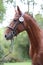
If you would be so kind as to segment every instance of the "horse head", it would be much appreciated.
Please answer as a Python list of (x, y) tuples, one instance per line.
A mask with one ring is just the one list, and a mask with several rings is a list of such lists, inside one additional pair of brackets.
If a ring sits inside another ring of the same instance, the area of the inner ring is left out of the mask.
[(25, 30), (25, 26), (24, 25), (25, 21), (24, 16), (21, 11), (19, 7), (17, 5), (17, 10), (15, 10), (15, 14), (14, 18), (11, 22), (9, 26), (7, 28), (5, 32), (5, 38), (8, 40), (12, 39), (14, 36), (18, 36), (16, 35)]

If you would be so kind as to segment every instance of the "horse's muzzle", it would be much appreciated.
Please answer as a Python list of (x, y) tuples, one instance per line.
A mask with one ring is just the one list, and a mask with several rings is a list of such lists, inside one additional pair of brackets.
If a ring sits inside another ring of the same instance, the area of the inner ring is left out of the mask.
[(6, 40), (10, 40), (14, 37), (13, 36), (12, 34), (7, 34), (9, 35), (5, 34), (5, 35)]

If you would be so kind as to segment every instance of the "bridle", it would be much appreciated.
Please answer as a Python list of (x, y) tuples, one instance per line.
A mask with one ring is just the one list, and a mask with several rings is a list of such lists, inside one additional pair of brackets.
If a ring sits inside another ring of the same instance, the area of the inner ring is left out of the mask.
[[(13, 36), (16, 35), (16, 31), (18, 24), (19, 24), (21, 23), (17, 22), (15, 24), (15, 27), (13, 28), (9, 26), (7, 27), (12, 30), (12, 34)], [(13, 21), (15, 22), (15, 20)]]
[[(22, 15), (21, 17), (18, 18), (20, 19), (15, 20), (14, 18), (14, 21), (15, 25), (13, 29), (9, 26), (7, 27), (12, 30), (12, 33), (10, 33), (14, 36), (18, 35), (17, 34), (16, 29), (17, 31), (17, 26), (20, 24), (22, 24), (24, 28), (24, 23), (23, 25), (24, 19)], [(22, 20), (21, 21), (21, 19), (22, 19)]]

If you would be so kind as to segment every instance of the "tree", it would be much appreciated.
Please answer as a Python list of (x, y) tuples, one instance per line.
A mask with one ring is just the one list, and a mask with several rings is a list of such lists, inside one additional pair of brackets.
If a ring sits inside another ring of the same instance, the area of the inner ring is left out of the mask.
[(0, 22), (2, 22), (4, 13), (5, 13), (5, 8), (4, 7), (3, 0), (0, 0)]
[(37, 13), (39, 14), (35, 15), (35, 19), (39, 22), (43, 22), (43, 18), (41, 14)]
[(8, 2), (12, 3), (14, 1), (12, 0), (6, 0), (7, 4)]
[[(5, 9), (3, 1), (5, 0), (0, 0), (0, 24), (2, 22), (4, 18), (4, 14), (6, 10)], [(9, 1), (10, 3), (14, 2), (14, 8), (15, 6), (15, 1), (17, 0), (6, 0), (7, 4)]]

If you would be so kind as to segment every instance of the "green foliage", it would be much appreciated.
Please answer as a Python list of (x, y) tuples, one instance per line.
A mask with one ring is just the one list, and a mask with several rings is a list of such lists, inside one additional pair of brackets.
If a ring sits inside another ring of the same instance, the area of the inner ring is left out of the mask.
[(3, 48), (0, 44), (0, 60), (2, 58), (4, 54)]
[(32, 61), (27, 61), (29, 62), (23, 62), (11, 63), (4, 63), (4, 65), (32, 65), (31, 62)]
[(16, 52), (15, 57), (17, 57), (23, 60), (24, 59), (25, 60), (29, 58), (28, 54), (29, 56), (29, 43), (27, 33), (25, 31), (21, 33), (16, 37), (18, 38), (15, 38), (15, 43), (14, 41), (15, 45), (15, 50)]
[(37, 14), (35, 17), (36, 20), (40, 27), (43, 28), (43, 18), (41, 14)]
[(35, 17), (38, 22), (43, 22), (43, 18), (41, 14), (37, 14)]
[[(27, 33), (25, 31), (21, 33), (15, 38), (14, 37), (14, 42), (13, 46), (14, 48), (12, 50), (11, 56), (8, 55), (9, 58), (11, 59), (11, 58), (16, 59), (19, 59), (17, 60), (16, 61), (18, 61), (19, 61), (20, 58), (20, 62), (21, 61), (25, 61), (29, 59), (29, 55), (28, 57), (29, 53), (29, 50), (28, 52), (29, 47), (29, 43)], [(9, 53), (10, 46), (11, 42), (6, 40), (5, 41), (4, 34), (5, 29), (2, 29), (1, 27), (0, 32), (0, 44), (2, 45), (4, 52), (5, 56), (8, 52)], [(12, 60), (10, 61), (13, 62), (15, 61), (15, 60), (14, 61)], [(6, 57), (6, 59), (7, 59), (7, 58)]]
[(0, 62), (0, 65), (4, 65), (3, 62)]
[(2, 22), (4, 13), (5, 13), (5, 8), (4, 7), (3, 0), (0, 0), (0, 22)]

